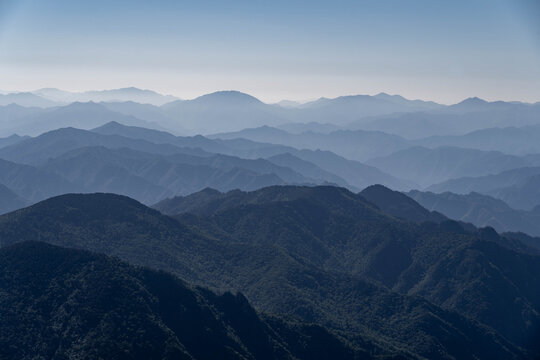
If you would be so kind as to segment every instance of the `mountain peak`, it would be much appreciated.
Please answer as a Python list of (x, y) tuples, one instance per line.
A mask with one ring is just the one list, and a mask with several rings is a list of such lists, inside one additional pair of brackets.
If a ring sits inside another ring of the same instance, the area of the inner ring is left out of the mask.
[(376, 184), (368, 187), (363, 190), (360, 195), (377, 206), (383, 211), (394, 216), (407, 220), (415, 222), (423, 222), (427, 221), (440, 222), (446, 220), (444, 216), (437, 213), (430, 212), (408, 196), (400, 192), (392, 190), (382, 185)]
[(98, 127), (91, 130), (93, 132), (99, 132), (100, 130), (109, 129), (123, 129), (127, 127), (127, 126), (120, 123), (116, 121), (111, 121), (109, 122), (104, 124)]
[(141, 89), (134, 87), (128, 87), (124, 88), (121, 88), (116, 90), (123, 91), (141, 92), (146, 92), (150, 91), (153, 92), (155, 91)]
[(105, 108), (103, 105), (93, 101), (75, 101), (68, 105), (63, 108), (79, 108), (83, 107), (92, 108)]
[(466, 99), (457, 104), (458, 105), (474, 105), (487, 104), (488, 102), (478, 97), (470, 97)]
[(399, 95), (391, 95), (387, 93), (383, 92), (380, 93), (373, 96), (374, 98), (385, 99), (393, 99), (406, 100), (403, 96)]
[(191, 101), (197, 102), (210, 101), (228, 101), (226, 102), (235, 101), (245, 103), (251, 103), (255, 104), (262, 103), (260, 100), (248, 94), (239, 91), (233, 90), (227, 90), (223, 91), (219, 91), (204, 95), (201, 96)]

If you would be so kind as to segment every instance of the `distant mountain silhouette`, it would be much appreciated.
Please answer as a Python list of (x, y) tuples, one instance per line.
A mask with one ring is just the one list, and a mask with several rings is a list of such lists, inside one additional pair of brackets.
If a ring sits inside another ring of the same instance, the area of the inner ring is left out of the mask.
[(307, 123), (288, 123), (281, 125), (276, 126), (276, 128), (280, 129), (292, 134), (300, 134), (306, 132), (325, 133), (329, 133), (335, 131), (340, 130), (340, 127), (329, 123), (324, 123), (311, 122)]
[(410, 180), (422, 186), (427, 186), (455, 178), (467, 176), (479, 176), (499, 173), (506, 170), (533, 165), (540, 165), (540, 158), (527, 158), (514, 156), (492, 151), (488, 152), (478, 150), (453, 147), (440, 147), (432, 149), (421, 147), (414, 147), (399, 151), (387, 156), (368, 160), (367, 164), (374, 166), (385, 172), (400, 178)]
[[(489, 102), (485, 100), (481, 99), (477, 97), (472, 97), (464, 100), (456, 104), (452, 105), (448, 107), (448, 111), (459, 112), (482, 112), (495, 110), (499, 111), (512, 110), (518, 110), (522, 108), (530, 107), (536, 107), (537, 104), (532, 104), (517, 102), (511, 102), (499, 101)], [(538, 106), (536, 110), (540, 109)]]
[[(531, 104), (511, 102), (489, 102), (473, 98), (451, 106), (442, 105), (427, 101), (409, 100), (397, 95), (390, 95), (383, 93), (374, 96), (362, 95), (343, 96), (333, 99), (323, 98), (311, 102), (290, 107), (266, 104), (250, 95), (235, 91), (221, 91), (204, 95), (192, 100), (179, 100), (173, 97), (161, 95), (152, 91), (133, 88), (72, 93), (54, 89), (41, 89), (33, 93), (10, 94), (3, 97), (34, 97), (48, 102), (48, 106), (65, 105), (74, 102), (103, 102), (106, 107), (117, 113), (134, 117), (150, 123), (154, 123), (177, 134), (207, 134), (219, 132), (233, 132), (265, 125), (274, 126), (312, 123), (331, 124), (343, 129), (382, 131), (412, 139), (419, 139), (427, 136), (442, 135), (460, 135), (476, 130), (498, 127), (539, 125), (538, 116), (540, 112), (540, 104)], [(452, 139), (440, 139), (442, 142), (428, 146), (452, 145)], [(415, 145), (427, 145), (437, 139), (425, 139)], [(321, 131), (323, 128), (311, 126), (304, 131)], [(0, 104), (6, 105), (16, 101), (10, 101), (6, 98)], [(32, 106), (32, 102), (21, 102), (24, 106)], [(39, 96), (45, 97), (61, 102), (53, 102)], [(285, 128), (291, 132), (298, 133), (292, 128)], [(33, 130), (35, 134), (42, 130)], [(485, 150), (503, 150), (490, 148)]]
[(165, 131), (161, 131), (157, 130), (134, 126), (129, 126), (112, 121), (91, 130), (92, 132), (104, 135), (120, 135), (128, 138), (141, 139), (157, 143), (173, 143), (177, 141), (177, 137)]
[(384, 100), (391, 102), (395, 104), (403, 105), (407, 107), (416, 109), (433, 110), (439, 110), (445, 106), (431, 101), (415, 100), (411, 100), (407, 99), (402, 96), (398, 95), (392, 95), (382, 92), (372, 97)]
[(0, 94), (0, 106), (4, 106), (12, 104), (16, 104), (20, 106), (29, 107), (36, 107), (45, 108), (52, 107), (60, 105), (53, 101), (51, 101), (40, 96), (27, 92), (17, 92), (19, 93)]
[(448, 191), (459, 194), (467, 194), (471, 192), (477, 192), (495, 197), (502, 200), (515, 209), (530, 210), (536, 207), (540, 202), (540, 167), (523, 167), (502, 172), (497, 174), (478, 177), (466, 177), (454, 179), (430, 186), (427, 190), (439, 193)]
[(218, 153), (226, 155), (239, 156), (245, 158), (257, 158), (271, 156), (277, 153), (285, 152), (290, 148), (254, 142), (246, 140), (235, 140), (227, 141), (216, 139), (210, 139), (201, 135), (191, 136), (175, 136), (170, 133), (142, 127), (128, 126), (115, 122), (111, 122), (92, 130), (92, 132), (104, 135), (119, 135), (126, 138), (143, 140), (157, 144), (169, 144), (185, 148), (199, 149), (209, 153)]
[[(402, 136), (408, 139), (417, 139), (416, 145), (431, 146), (460, 146), (485, 150), (496, 150), (508, 152), (505, 148), (511, 149), (507, 143), (514, 142), (516, 146), (512, 152), (517, 154), (524, 144), (520, 144), (512, 137), (505, 139), (501, 135), (501, 142), (497, 141), (490, 142), (487, 134), (483, 137), (483, 130), (491, 129), (491, 136), (497, 136), (495, 128), (519, 127), (539, 125), (540, 104), (533, 104), (502, 102), (488, 102), (478, 99), (470, 99), (458, 104), (434, 110), (426, 110), (367, 117), (347, 124), (346, 127), (352, 130), (376, 130)], [(478, 134), (464, 135), (477, 130)], [(475, 144), (474, 138), (482, 141)], [(511, 135), (510, 128), (506, 131)], [(497, 145), (503, 146), (506, 148), (496, 147)]]
[(498, 151), (515, 155), (523, 155), (536, 153), (540, 153), (540, 146), (537, 140), (540, 138), (540, 126), (539, 122), (540, 106), (532, 115), (535, 125), (516, 127), (523, 117), (515, 113), (511, 113), (508, 117), (511, 121), (506, 123), (503, 127), (493, 127), (493, 117), (502, 115), (496, 113), (492, 115), (491, 112), (487, 118), (490, 119), (491, 126), (483, 126), (483, 129), (477, 130), (464, 135), (450, 136), (434, 136), (423, 139), (417, 141), (418, 144), (429, 147), (448, 146), (462, 147), (487, 151)]
[(19, 209), (28, 205), (28, 202), (11, 190), (4, 185), (0, 184), (0, 215), (14, 210)]
[[(540, 236), (540, 208), (536, 208), (532, 211), (517, 210), (513, 209), (501, 200), (485, 195), (473, 192), (465, 195), (455, 194), (448, 192), (437, 194), (430, 192), (422, 192), (414, 190), (406, 194), (427, 209), (439, 212), (453, 219), (468, 222), (480, 227), (490, 226), (499, 232), (523, 232), (535, 236)], [(536, 247), (540, 247), (539, 241)]]
[[(176, 195), (186, 195), (209, 186), (224, 191), (233, 189), (252, 190), (271, 185), (296, 184), (314, 185), (321, 184), (335, 184), (357, 190), (375, 183), (380, 183), (400, 189), (409, 189), (413, 187), (372, 167), (344, 159), (330, 152), (302, 151), (278, 145), (270, 145), (241, 140), (212, 140), (201, 136), (189, 137), (178, 137), (162, 131), (122, 125), (114, 121), (90, 131), (68, 128), (60, 129), (22, 140), (0, 149), (0, 158), (36, 167), (33, 171), (46, 173), (58, 177), (66, 190), (62, 192), (61, 187), (40, 191), (32, 176), (21, 177), (13, 188), (13, 183), (5, 184), (32, 202), (67, 192), (113, 192), (129, 196), (148, 204)], [(268, 160), (255, 156), (269, 154)], [(248, 159), (223, 154), (238, 154)], [(30, 191), (29, 195), (24, 194), (23, 189)]]
[(388, 155), (396, 151), (404, 149), (410, 146), (406, 140), (398, 136), (372, 131), (356, 131), (340, 130), (325, 134), (309, 132), (298, 134), (291, 134), (279, 129), (266, 126), (257, 128), (245, 129), (238, 132), (216, 134), (209, 137), (212, 138), (229, 139), (242, 138), (262, 142), (277, 144), (294, 147), (298, 149), (323, 150), (331, 151), (348, 159), (362, 161), (375, 157)]
[[(14, 163), (0, 159), (0, 183), (7, 187), (19, 197), (33, 203), (56, 195), (72, 192), (78, 190), (70, 182), (55, 174), (31, 166)], [(25, 205), (17, 201), (10, 204), (18, 204), (22, 206)]]
[[(203, 133), (228, 132), (265, 125), (276, 126), (288, 123), (306, 123), (310, 122), (329, 123), (340, 126), (345, 125), (360, 118), (395, 113), (421, 111), (430, 111), (444, 106), (433, 103), (416, 100), (412, 101), (399, 96), (393, 96), (382, 94), (375, 96), (361, 95), (345, 96), (332, 99), (322, 98), (318, 100), (293, 106), (271, 105), (263, 103), (249, 95), (234, 91), (223, 91), (205, 95), (193, 100), (172, 102), (163, 106), (164, 110), (171, 116), (181, 119), (187, 123), (186, 127)], [(223, 113), (222, 118), (218, 117), (219, 112)], [(213, 127), (208, 126), (212, 123)]]
[(461, 114), (437, 112), (409, 112), (407, 113), (401, 113), (370, 117), (347, 124), (347, 128), (351, 130), (358, 130), (381, 131), (390, 134), (395, 134), (410, 140), (417, 140), (436, 135), (460, 135), (475, 129), (470, 127), (478, 117), (470, 113)]
[(181, 122), (177, 119), (168, 115), (160, 107), (149, 104), (142, 104), (131, 101), (127, 101), (125, 102), (101, 102), (101, 104), (110, 110), (125, 115), (132, 116), (149, 123), (157, 124), (159, 127), (168, 131), (172, 131), (176, 134), (181, 135), (188, 135), (188, 131), (182, 127)]
[(289, 153), (285, 153), (283, 154), (276, 155), (266, 159), (275, 164), (287, 167), (296, 171), (312, 179), (316, 179), (324, 182), (328, 182), (343, 187), (352, 188), (352, 186), (344, 179), (332, 173), (322, 169), (313, 163), (299, 158)]
[(128, 88), (80, 92), (70, 92), (52, 88), (45, 88), (34, 91), (34, 93), (48, 99), (55, 101), (67, 103), (76, 102), (87, 102), (91, 101), (96, 102), (117, 102), (132, 101), (144, 104), (162, 105), (179, 99), (173, 96), (160, 94), (151, 90), (144, 90), (133, 87)]
[(5, 138), (0, 138), (0, 148), (3, 148), (8, 146), (13, 145), (23, 140), (25, 140), (29, 138), (30, 137), (24, 136), (20, 136), (16, 134), (15, 134)]
[(489, 103), (486, 101), (477, 97), (473, 97), (465, 99), (464, 100), (456, 104), (450, 106), (451, 109), (455, 111), (467, 111), (465, 112), (474, 111), (481, 111), (486, 109), (489, 107)]
[[(299, 150), (291, 147), (254, 142), (249, 140), (235, 139), (228, 140), (210, 139), (201, 136), (187, 137), (177, 137), (165, 132), (136, 127), (126, 126), (113, 122), (92, 130), (94, 132), (107, 135), (119, 135), (126, 137), (145, 140), (156, 143), (167, 143), (185, 147), (201, 148), (209, 152), (219, 153), (246, 158), (267, 158), (272, 161), (272, 157), (289, 154), (304, 161), (308, 161), (321, 169), (318, 173), (318, 177), (312, 177), (313, 166), (301, 166), (295, 170), (309, 178), (317, 178), (324, 175), (323, 180), (341, 185), (346, 185), (336, 179), (337, 175), (357, 190), (373, 184), (380, 183), (396, 189), (412, 189), (415, 184), (399, 179), (384, 173), (376, 168), (346, 159), (328, 151)], [(294, 160), (289, 155), (289, 160)]]
[(110, 192), (126, 195), (148, 204), (152, 204), (166, 197), (189, 194), (210, 186), (225, 191), (236, 189), (253, 190), (270, 185), (274, 185), (315, 182), (316, 180), (306, 178), (287, 167), (282, 167), (264, 159), (248, 160), (222, 155), (215, 155), (203, 157), (183, 154), (177, 154), (166, 156), (141, 152), (125, 148), (121, 149), (109, 149), (102, 147), (83, 147), (66, 153), (43, 164), (42, 169), (61, 176), (77, 186), (83, 192)]
[(39, 165), (46, 163), (50, 159), (55, 158), (69, 151), (84, 147), (93, 146), (101, 146), (109, 148), (120, 148), (125, 147), (139, 151), (157, 154), (170, 154), (183, 153), (203, 155), (208, 155), (203, 150), (183, 148), (169, 144), (158, 144), (143, 140), (124, 137), (116, 135), (102, 135), (94, 132), (72, 128), (63, 128), (48, 132), (34, 138), (28, 139), (7, 147), (0, 149), (0, 158), (6, 159), (21, 163)]
[[(11, 124), (11, 132), (26, 135), (38, 135), (44, 132), (66, 127), (74, 127), (84, 129), (91, 129), (111, 121), (115, 121), (130, 125), (145, 126), (151, 128), (160, 128), (156, 123), (148, 122), (138, 119), (135, 117), (114, 112), (100, 104), (91, 102), (86, 103), (76, 102), (67, 106), (54, 108), (39, 112), (30, 114), (19, 119), (15, 124)], [(10, 131), (7, 127), (4, 131)]]
[[(215, 104), (234, 107), (238, 105), (258, 105), (263, 104), (260, 100), (248, 94), (243, 93), (238, 91), (228, 90), (230, 91), (219, 91), (209, 94), (203, 95), (192, 100), (190, 100), (191, 103), (206, 104)], [(177, 104), (169, 104), (164, 107), (166, 108)]]
[(214, 141), (202, 136), (175, 136), (167, 132), (135, 126), (127, 126), (113, 121), (91, 130), (95, 133), (105, 135), (119, 135), (126, 138), (143, 140), (157, 144), (170, 144), (181, 147), (188, 148), (198, 148), (208, 152), (228, 154), (232, 155), (234, 152), (234, 146), (229, 146), (225, 143)]
[(27, 116), (38, 113), (42, 113), (50, 110), (36, 107), (25, 107), (15, 104), (10, 104), (5, 106), (0, 106), (0, 135), (7, 137), (14, 134), (12, 133), (13, 123), (14, 123), (19, 121)]
[(261, 101), (249, 95), (236, 91), (220, 91), (210, 94), (204, 95), (192, 100), (179, 100), (163, 105), (162, 108), (168, 115), (181, 120), (181, 125), (187, 129), (199, 133), (205, 134), (218, 131), (228, 131), (266, 124), (278, 124), (286, 122), (279, 114), (279, 107), (262, 103)]
[(418, 187), (415, 183), (394, 177), (372, 166), (366, 165), (358, 161), (348, 160), (329, 151), (313, 150), (289, 150), (290, 153), (301, 159), (312, 163), (324, 170), (335, 174), (341, 177), (358, 190), (374, 184), (382, 184), (391, 188), (401, 190), (407, 190)]
[(323, 98), (302, 105), (301, 117), (304, 121), (329, 122), (339, 125), (345, 125), (359, 119), (374, 116), (386, 115), (393, 113), (411, 112), (427, 110), (432, 110), (444, 107), (444, 106), (432, 103), (415, 100), (411, 101), (399, 96), (393, 96), (382, 93), (376, 96), (362, 95), (341, 96), (333, 99)]

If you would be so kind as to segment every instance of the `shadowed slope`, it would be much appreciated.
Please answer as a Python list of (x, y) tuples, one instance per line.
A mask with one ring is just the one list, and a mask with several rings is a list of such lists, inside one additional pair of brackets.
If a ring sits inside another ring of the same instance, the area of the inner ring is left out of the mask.
[[(397, 261), (419, 233), (406, 233), (409, 225), (386, 215), (359, 196), (340, 188), (272, 187), (259, 192), (247, 193), (245, 201), (240, 194), (237, 207), (233, 201), (227, 202), (211, 218), (187, 216), (180, 223), (125, 197), (105, 194), (60, 196), (0, 218), (0, 238), (3, 246), (28, 239), (35, 239), (61, 245), (88, 249), (118, 256), (135, 263), (171, 271), (189, 280), (215, 288), (241, 290), (259, 310), (275, 313), (282, 313), (319, 323), (341, 333), (362, 348), (382, 354), (408, 353), (430, 357), (489, 358), (501, 352), (511, 357), (519, 357), (522, 352), (490, 329), (430, 303), (423, 299), (393, 292), (381, 285), (396, 282), (396, 276), (408, 262)], [(428, 231), (442, 231), (440, 238), (456, 236), (453, 232), (440, 230), (436, 227)], [(377, 279), (379, 286), (361, 279), (361, 273)]]
[[(83, 251), (60, 248), (38, 242), (26, 242), (0, 250), (0, 314), (3, 324), (0, 330), (0, 343), (4, 359), (59, 358), (77, 357), (84, 358), (133, 359), (289, 359), (336, 358), (353, 359), (353, 351), (322, 329), (311, 326), (287, 324), (273, 318), (271, 325), (261, 320), (242, 294), (234, 295), (229, 293), (219, 296), (201, 288), (192, 288), (169, 274), (134, 267), (115, 259)], [(325, 352), (317, 353), (318, 343), (325, 343)]]

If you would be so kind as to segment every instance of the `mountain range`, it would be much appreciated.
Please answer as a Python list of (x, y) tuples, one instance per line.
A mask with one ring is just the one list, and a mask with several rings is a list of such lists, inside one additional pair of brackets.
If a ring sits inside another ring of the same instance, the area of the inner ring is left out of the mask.
[[(394, 221), (390, 223), (376, 215), (360, 197), (347, 192), (339, 194), (332, 188), (305, 188), (298, 190), (291, 188), (270, 188), (251, 193), (233, 192), (229, 194), (207, 193), (203, 202), (198, 195), (195, 201), (189, 201), (190, 197), (169, 201), (166, 207), (157, 204), (158, 209), (168, 213), (178, 212), (177, 200), (192, 206), (185, 210), (188, 214), (180, 217), (181, 221), (194, 222), (191, 213), (200, 214), (196, 222), (205, 229), (218, 228), (221, 237), (225, 233), (236, 239), (240, 238), (249, 243), (285, 241), (282, 245), (297, 258), (306, 257), (325, 269), (365, 276), (393, 290), (410, 295), (421, 295), (444, 307), (465, 313), (484, 322), (492, 322), (491, 311), (509, 311), (482, 308), (493, 306), (491, 295), (480, 295), (480, 289), (472, 285), (475, 281), (487, 281), (492, 276), (500, 277), (490, 270), (491, 275), (476, 274), (469, 285), (463, 284), (464, 278), (455, 278), (453, 266), (471, 266), (479, 261), (494, 264), (496, 253), (514, 243), (498, 237), (493, 230), (485, 229), (476, 234), (470, 233), (457, 223), (445, 221), (437, 225), (421, 225), (414, 230), (409, 223), (403, 228)], [(457, 281), (453, 286), (442, 279), (447, 276)], [(289, 243), (287, 239), (303, 239), (301, 243)], [(482, 309), (484, 315), (474, 314), (473, 308)], [(386, 196), (392, 198), (394, 193), (387, 191)], [(432, 248), (437, 237), (437, 249)], [(200, 215), (209, 220), (201, 222)], [(174, 212), (168, 209), (175, 204)], [(311, 246), (304, 246), (306, 239)], [(454, 287), (459, 283), (460, 290)]]
[(513, 209), (503, 201), (492, 197), (474, 192), (467, 194), (456, 194), (448, 192), (439, 194), (414, 190), (406, 194), (416, 201), (426, 209), (439, 212), (452, 219), (469, 222), (479, 227), (489, 226), (500, 232), (521, 232), (536, 236), (540, 236), (540, 206), (531, 211), (517, 210)]
[[(528, 248), (514, 243), (487, 229), (469, 231), (452, 221), (410, 223), (387, 214), (362, 196), (335, 187), (271, 187), (253, 192), (232, 191), (227, 194), (208, 190), (158, 206), (163, 212), (178, 213), (177, 220), (160, 214), (128, 198), (104, 194), (59, 196), (0, 218), (1, 247), (29, 239), (35, 239), (56, 245), (87, 249), (119, 257), (133, 263), (173, 272), (186, 280), (212, 288), (242, 292), (259, 311), (290, 316), (305, 321), (318, 323), (343, 336), (357, 348), (381, 354), (401, 354), (408, 357), (453, 358), (527, 357), (529, 352), (536, 352), (534, 339), (539, 322), (536, 312), (539, 300), (536, 286), (539, 263), (536, 256), (528, 255)], [(378, 196), (391, 203), (396, 193), (381, 188)], [(516, 292), (523, 300), (518, 303), (513, 302)]]
[[(444, 146), (449, 146), (469, 148), (487, 151), (498, 151), (509, 154), (518, 155), (523, 155), (539, 153), (540, 151), (537, 140), (540, 135), (540, 127), (537, 121), (533, 125), (518, 127), (514, 124), (510, 123), (505, 126), (499, 127), (493, 127), (491, 122), (488, 127), (471, 132), (463, 135), (453, 136), (433, 136), (423, 139), (418, 140), (418, 144), (429, 147)], [(534, 119), (538, 120), (538, 115), (535, 115)]]
[(33, 93), (47, 99), (60, 103), (85, 102), (117, 102), (132, 101), (144, 104), (150, 104), (159, 106), (172, 101), (179, 100), (175, 97), (170, 95), (163, 95), (151, 90), (144, 90), (133, 87), (117, 89), (79, 92), (72, 92), (51, 88), (45, 88), (34, 91)]
[(381, 156), (388, 155), (396, 151), (404, 149), (410, 146), (405, 139), (397, 136), (373, 131), (361, 131), (339, 130), (324, 134), (311, 132), (306, 132), (299, 134), (291, 134), (286, 131), (266, 126), (257, 128), (247, 129), (237, 132), (211, 135), (210, 138), (227, 139), (237, 139), (241, 138), (261, 142), (265, 142), (282, 145), (296, 147), (301, 149), (320, 150), (327, 150), (349, 159), (360, 161), (365, 161), (378, 155)]
[(427, 188), (430, 191), (438, 193), (445, 192), (451, 192), (459, 194), (466, 194), (473, 192), (489, 195), (502, 200), (515, 209), (530, 210), (536, 207), (540, 202), (540, 194), (538, 190), (538, 186), (540, 179), (540, 167), (524, 167), (510, 170), (496, 174), (476, 177), (464, 177), (448, 180), (431, 186)]
[(4, 106), (14, 104), (25, 107), (38, 107), (43, 108), (52, 107), (58, 105), (56, 102), (47, 99), (35, 94), (27, 92), (18, 92), (16, 93), (0, 94), (0, 106)]
[[(540, 103), (532, 104), (499, 101), (489, 102), (476, 98), (471, 98), (447, 107), (440, 107), (436, 110), (390, 114), (383, 116), (377, 116), (353, 122), (346, 126), (350, 129), (356, 129), (381, 131), (402, 136), (408, 139), (420, 139), (428, 137), (434, 137), (433, 141), (438, 145), (458, 146), (459, 142), (466, 143), (468, 148), (475, 144), (472, 138), (481, 136), (484, 129), (490, 129), (514, 127), (524, 127), (532, 125), (538, 125), (538, 118), (540, 111)], [(477, 130), (480, 133), (467, 137), (460, 136)], [(478, 144), (485, 146), (479, 149), (488, 150), (499, 150), (483, 144)], [(429, 145), (429, 140), (424, 143)]]
[(161, 129), (158, 124), (144, 121), (132, 116), (117, 113), (110, 110), (101, 104), (91, 102), (85, 103), (76, 102), (69, 105), (61, 107), (55, 107), (32, 113), (22, 117), (18, 118), (16, 122), (6, 122), (1, 130), (5, 134), (11, 134), (15, 133), (34, 136), (49, 131), (65, 127), (74, 127), (88, 130), (105, 124), (112, 121), (117, 121), (129, 125), (133, 125)]
[(497, 174), (507, 170), (540, 165), (540, 156), (531, 155), (524, 157), (509, 155), (496, 151), (485, 151), (456, 147), (439, 147), (431, 149), (423, 147), (412, 147), (392, 153), (387, 156), (370, 159), (366, 164), (376, 167), (383, 171), (399, 178), (406, 179), (425, 187), (448, 180), (460, 178), (465, 176), (470, 177)]
[(189, 137), (179, 137), (163, 131), (123, 125), (113, 121), (90, 131), (71, 128), (64, 128), (48, 132), (36, 137), (12, 137), (5, 140), (5, 146), (0, 147), (0, 158), (4, 159), (4, 170), (0, 182), (29, 203), (67, 192), (112, 192), (130, 196), (147, 204), (152, 204), (164, 198), (176, 195), (186, 195), (210, 186), (223, 191), (235, 189), (252, 190), (270, 185), (293, 184), (333, 184), (346, 187), (356, 191), (372, 184), (381, 183), (398, 189), (409, 190), (413, 185), (365, 164), (345, 159), (327, 151), (298, 150), (294, 148), (242, 140), (213, 140), (201, 136)]
[(540, 211), (539, 103), (489, 102), (473, 97), (451, 106), (386, 94), (345, 96), (302, 103), (267, 104), (250, 95), (236, 91), (218, 91), (188, 101), (135, 88), (74, 93), (55, 89), (1, 95), (0, 102), (0, 291), (0, 358), (50, 358), (271, 359), (528, 359), (540, 357)]
[(101, 102), (110, 109), (116, 112), (137, 117), (141, 120), (159, 124), (162, 128), (177, 134), (207, 134), (219, 132), (229, 132), (266, 125), (273, 126), (285, 126), (290, 123), (315, 123), (328, 124), (349, 130), (375, 130), (403, 136), (409, 139), (418, 139), (430, 136), (453, 135), (462, 135), (469, 132), (486, 128), (537, 125), (540, 105), (523, 103), (495, 101), (489, 102), (476, 98), (467, 99), (457, 104), (449, 106), (418, 100), (409, 100), (397, 95), (380, 94), (372, 96), (366, 95), (343, 96), (332, 99), (324, 98), (290, 107), (264, 103), (252, 96), (236, 91), (220, 91), (189, 100), (180, 100), (171, 96), (162, 95), (152, 91), (133, 88), (119, 89), (76, 93), (53, 89), (42, 89), (29, 93), (10, 93), (1, 95), (0, 106), (14, 104), (30, 107), (38, 107), (43, 108), (67, 105), (74, 102)]

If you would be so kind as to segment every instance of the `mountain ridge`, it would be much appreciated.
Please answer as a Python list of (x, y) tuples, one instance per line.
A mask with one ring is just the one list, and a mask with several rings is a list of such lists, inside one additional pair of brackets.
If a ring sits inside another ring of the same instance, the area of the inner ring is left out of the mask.
[[(33, 237), (39, 231), (41, 240), (64, 246), (88, 248), (126, 259), (134, 263), (175, 272), (190, 281), (203, 282), (211, 287), (236, 288), (241, 284), (248, 299), (263, 311), (283, 312), (342, 329), (342, 334), (350, 339), (346, 328), (353, 329), (376, 348), (400, 349), (426, 357), (441, 356), (441, 348), (445, 357), (469, 358), (471, 349), (479, 357), (488, 359), (490, 353), (502, 351), (512, 357), (520, 357), (520, 350), (475, 322), (425, 301), (415, 295), (411, 297), (362, 280), (355, 276), (316, 268), (317, 259), (325, 253), (318, 250), (311, 259), (297, 257), (309, 250), (307, 238), (298, 238), (296, 250), (293, 241), (285, 248), (271, 242), (280, 238), (265, 235), (263, 219), (285, 221), (281, 226), (267, 228), (282, 232), (286, 221), (303, 224), (291, 211), (312, 213), (314, 204), (318, 209), (328, 209), (333, 213), (349, 216), (367, 211), (366, 224), (374, 219), (385, 219), (395, 226), (412, 226), (379, 212), (375, 206), (346, 190), (329, 187), (314, 188), (296, 187), (275, 187), (255, 194), (258, 203), (234, 206), (225, 212), (216, 213), (219, 217), (211, 221), (211, 227), (205, 218), (194, 219), (189, 214), (178, 222), (125, 197), (104, 194), (60, 196), (0, 218), (0, 238), (4, 247), (16, 238), (18, 242)], [(240, 232), (230, 238), (235, 233), (234, 227), (247, 225), (256, 218), (257, 239), (251, 240)], [(246, 214), (250, 214), (246, 223), (230, 223), (233, 228), (221, 224), (220, 216), (245, 218)], [(310, 219), (306, 234), (328, 226), (323, 216), (322, 221)], [(286, 212), (278, 218), (261, 216), (266, 211), (268, 215)], [(324, 291), (331, 291), (335, 297), (327, 298)], [(327, 239), (321, 242), (314, 239), (313, 245), (326, 243)], [(479, 347), (477, 340), (490, 345)], [(459, 347), (450, 344), (456, 341), (464, 345)], [(265, 299), (261, 292), (274, 295)], [(300, 233), (291, 227), (291, 235)], [(408, 317), (413, 314), (423, 314), (419, 317)], [(453, 335), (450, 343), (448, 337), (448, 332)], [(341, 322), (344, 317), (350, 319), (345, 323)], [(347, 304), (355, 298), (355, 305)], [(39, 224), (32, 219), (41, 219)], [(458, 349), (468, 349), (466, 353)]]

